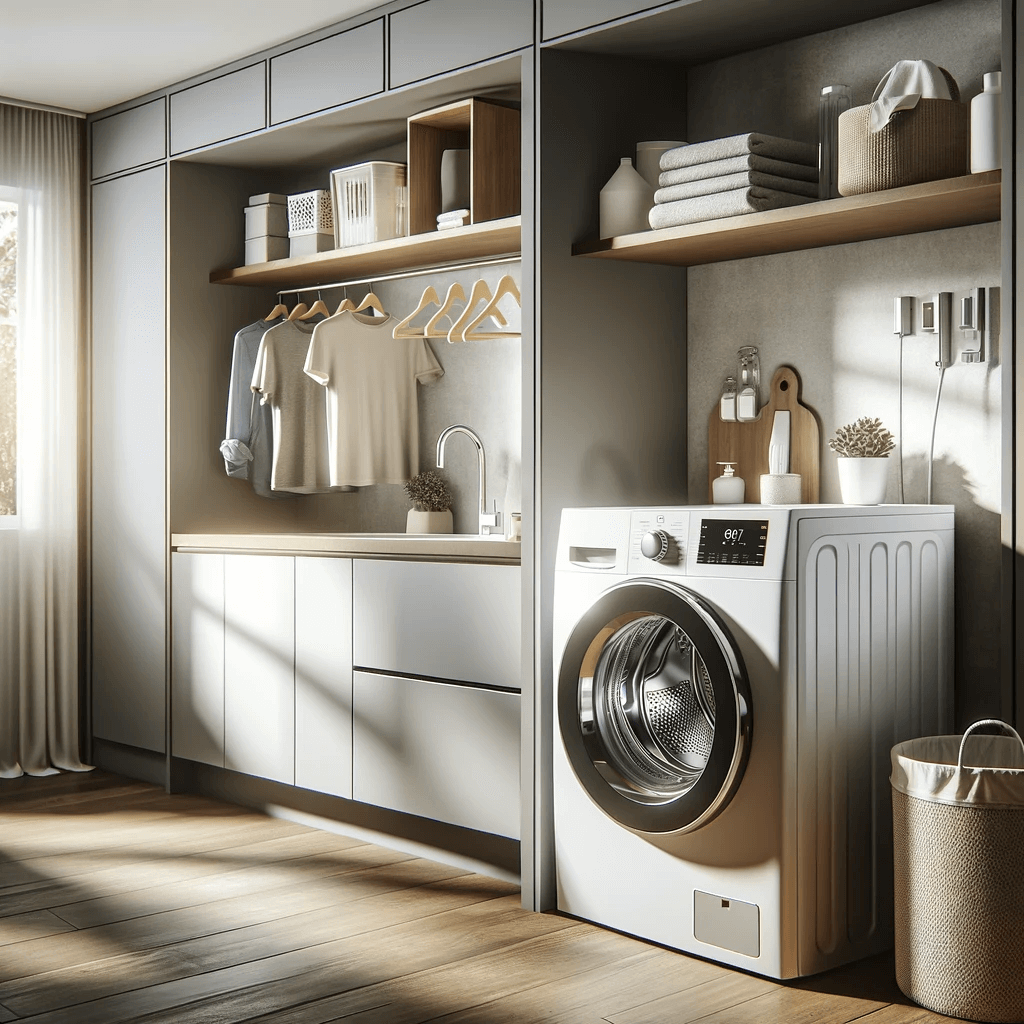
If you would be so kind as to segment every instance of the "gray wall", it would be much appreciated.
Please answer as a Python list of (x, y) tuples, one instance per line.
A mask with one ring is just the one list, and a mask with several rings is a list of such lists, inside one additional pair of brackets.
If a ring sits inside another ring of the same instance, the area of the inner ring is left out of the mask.
[[(862, 416), (876, 416), (898, 433), (899, 342), (892, 334), (893, 296), (915, 295), (915, 335), (904, 342), (904, 431), (905, 497), (908, 502), (926, 501), (926, 463), (938, 377), (935, 336), (920, 331), (920, 300), (936, 291), (953, 291), (955, 315), (961, 298), (972, 286), (998, 287), (1001, 273), (998, 223), (693, 268), (688, 273), (689, 390), (688, 395), (689, 479), (691, 502), (707, 500), (707, 421), (725, 376), (735, 372), (737, 347), (750, 344), (760, 347), (763, 395), (777, 365), (793, 365), (801, 375), (803, 400), (819, 414), (822, 430), (822, 501), (840, 500), (835, 458), (824, 444), (838, 426)], [(754, 130), (814, 141), (817, 134), (817, 95), (822, 84), (845, 83), (852, 87), (855, 104), (868, 102), (877, 79), (900, 58), (925, 57), (947, 68), (959, 82), (965, 101), (981, 90), (982, 74), (1001, 67), (999, 0), (969, 2), (942, 2), (896, 16), (771, 47), (692, 69), (688, 77), (689, 142)], [(957, 723), (999, 712), (999, 558), (1001, 367), (999, 353), (981, 366), (960, 363), (959, 352), (970, 341), (954, 329), (954, 362), (945, 375), (936, 431), (933, 501), (956, 506)], [(897, 501), (896, 465), (892, 465), (887, 500)]]

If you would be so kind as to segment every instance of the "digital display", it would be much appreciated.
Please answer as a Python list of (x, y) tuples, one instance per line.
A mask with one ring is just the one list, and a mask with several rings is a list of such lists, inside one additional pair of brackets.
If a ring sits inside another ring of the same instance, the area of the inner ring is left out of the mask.
[(697, 563), (752, 566), (763, 566), (765, 562), (765, 553), (769, 521), (703, 519), (701, 524)]

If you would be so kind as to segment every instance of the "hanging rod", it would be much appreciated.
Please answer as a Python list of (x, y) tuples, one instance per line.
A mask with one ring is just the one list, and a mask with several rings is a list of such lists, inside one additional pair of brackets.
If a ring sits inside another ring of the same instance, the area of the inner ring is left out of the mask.
[(279, 296), (349, 287), (366, 284), (374, 284), (420, 276), (431, 273), (454, 272), (482, 267), (509, 264), (521, 261), (521, 254), (478, 260), (437, 264), (412, 270), (372, 276), (326, 284), (318, 284), (296, 288), (277, 290)]

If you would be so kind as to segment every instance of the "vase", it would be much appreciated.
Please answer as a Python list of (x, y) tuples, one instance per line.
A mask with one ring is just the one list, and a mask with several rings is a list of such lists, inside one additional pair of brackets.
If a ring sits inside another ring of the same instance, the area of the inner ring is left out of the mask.
[(601, 190), (599, 198), (599, 212), (600, 234), (603, 238), (649, 230), (648, 214), (654, 202), (654, 190), (642, 176), (633, 168), (631, 157), (621, 158), (619, 167)]
[(449, 534), (453, 532), (453, 519), (451, 510), (435, 511), (428, 511), (410, 510), (407, 515), (407, 526), (406, 533), (411, 534)]
[(837, 462), (841, 494), (843, 503), (853, 505), (876, 505), (884, 502), (887, 484), (889, 460), (887, 456), (862, 458), (852, 457), (838, 457)]

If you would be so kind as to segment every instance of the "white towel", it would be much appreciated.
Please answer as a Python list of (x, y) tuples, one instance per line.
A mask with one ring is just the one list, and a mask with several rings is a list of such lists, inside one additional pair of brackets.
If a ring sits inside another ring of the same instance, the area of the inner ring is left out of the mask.
[(884, 128), (896, 111), (915, 108), (920, 98), (952, 99), (948, 82), (940, 69), (932, 62), (925, 60), (899, 60), (880, 80), (873, 94), (869, 118), (869, 131), (877, 132)]
[(666, 187), (707, 178), (714, 178), (746, 171), (756, 171), (789, 179), (817, 183), (818, 179), (818, 170), (816, 165), (799, 164), (748, 153), (740, 156), (661, 171), (659, 178), (659, 187)]
[(660, 166), (662, 171), (750, 154), (817, 167), (818, 157), (818, 145), (801, 142), (758, 133), (748, 133), (700, 143), (696, 143), (669, 150), (661, 155)]
[(808, 203), (813, 200), (803, 196), (751, 186), (746, 188), (655, 205), (649, 213), (649, 222), (652, 228), (672, 227)]
[(818, 199), (818, 186), (816, 182), (800, 181), (756, 171), (747, 171), (666, 186), (655, 192), (655, 201), (657, 205), (705, 195), (710, 195), (754, 186)]

